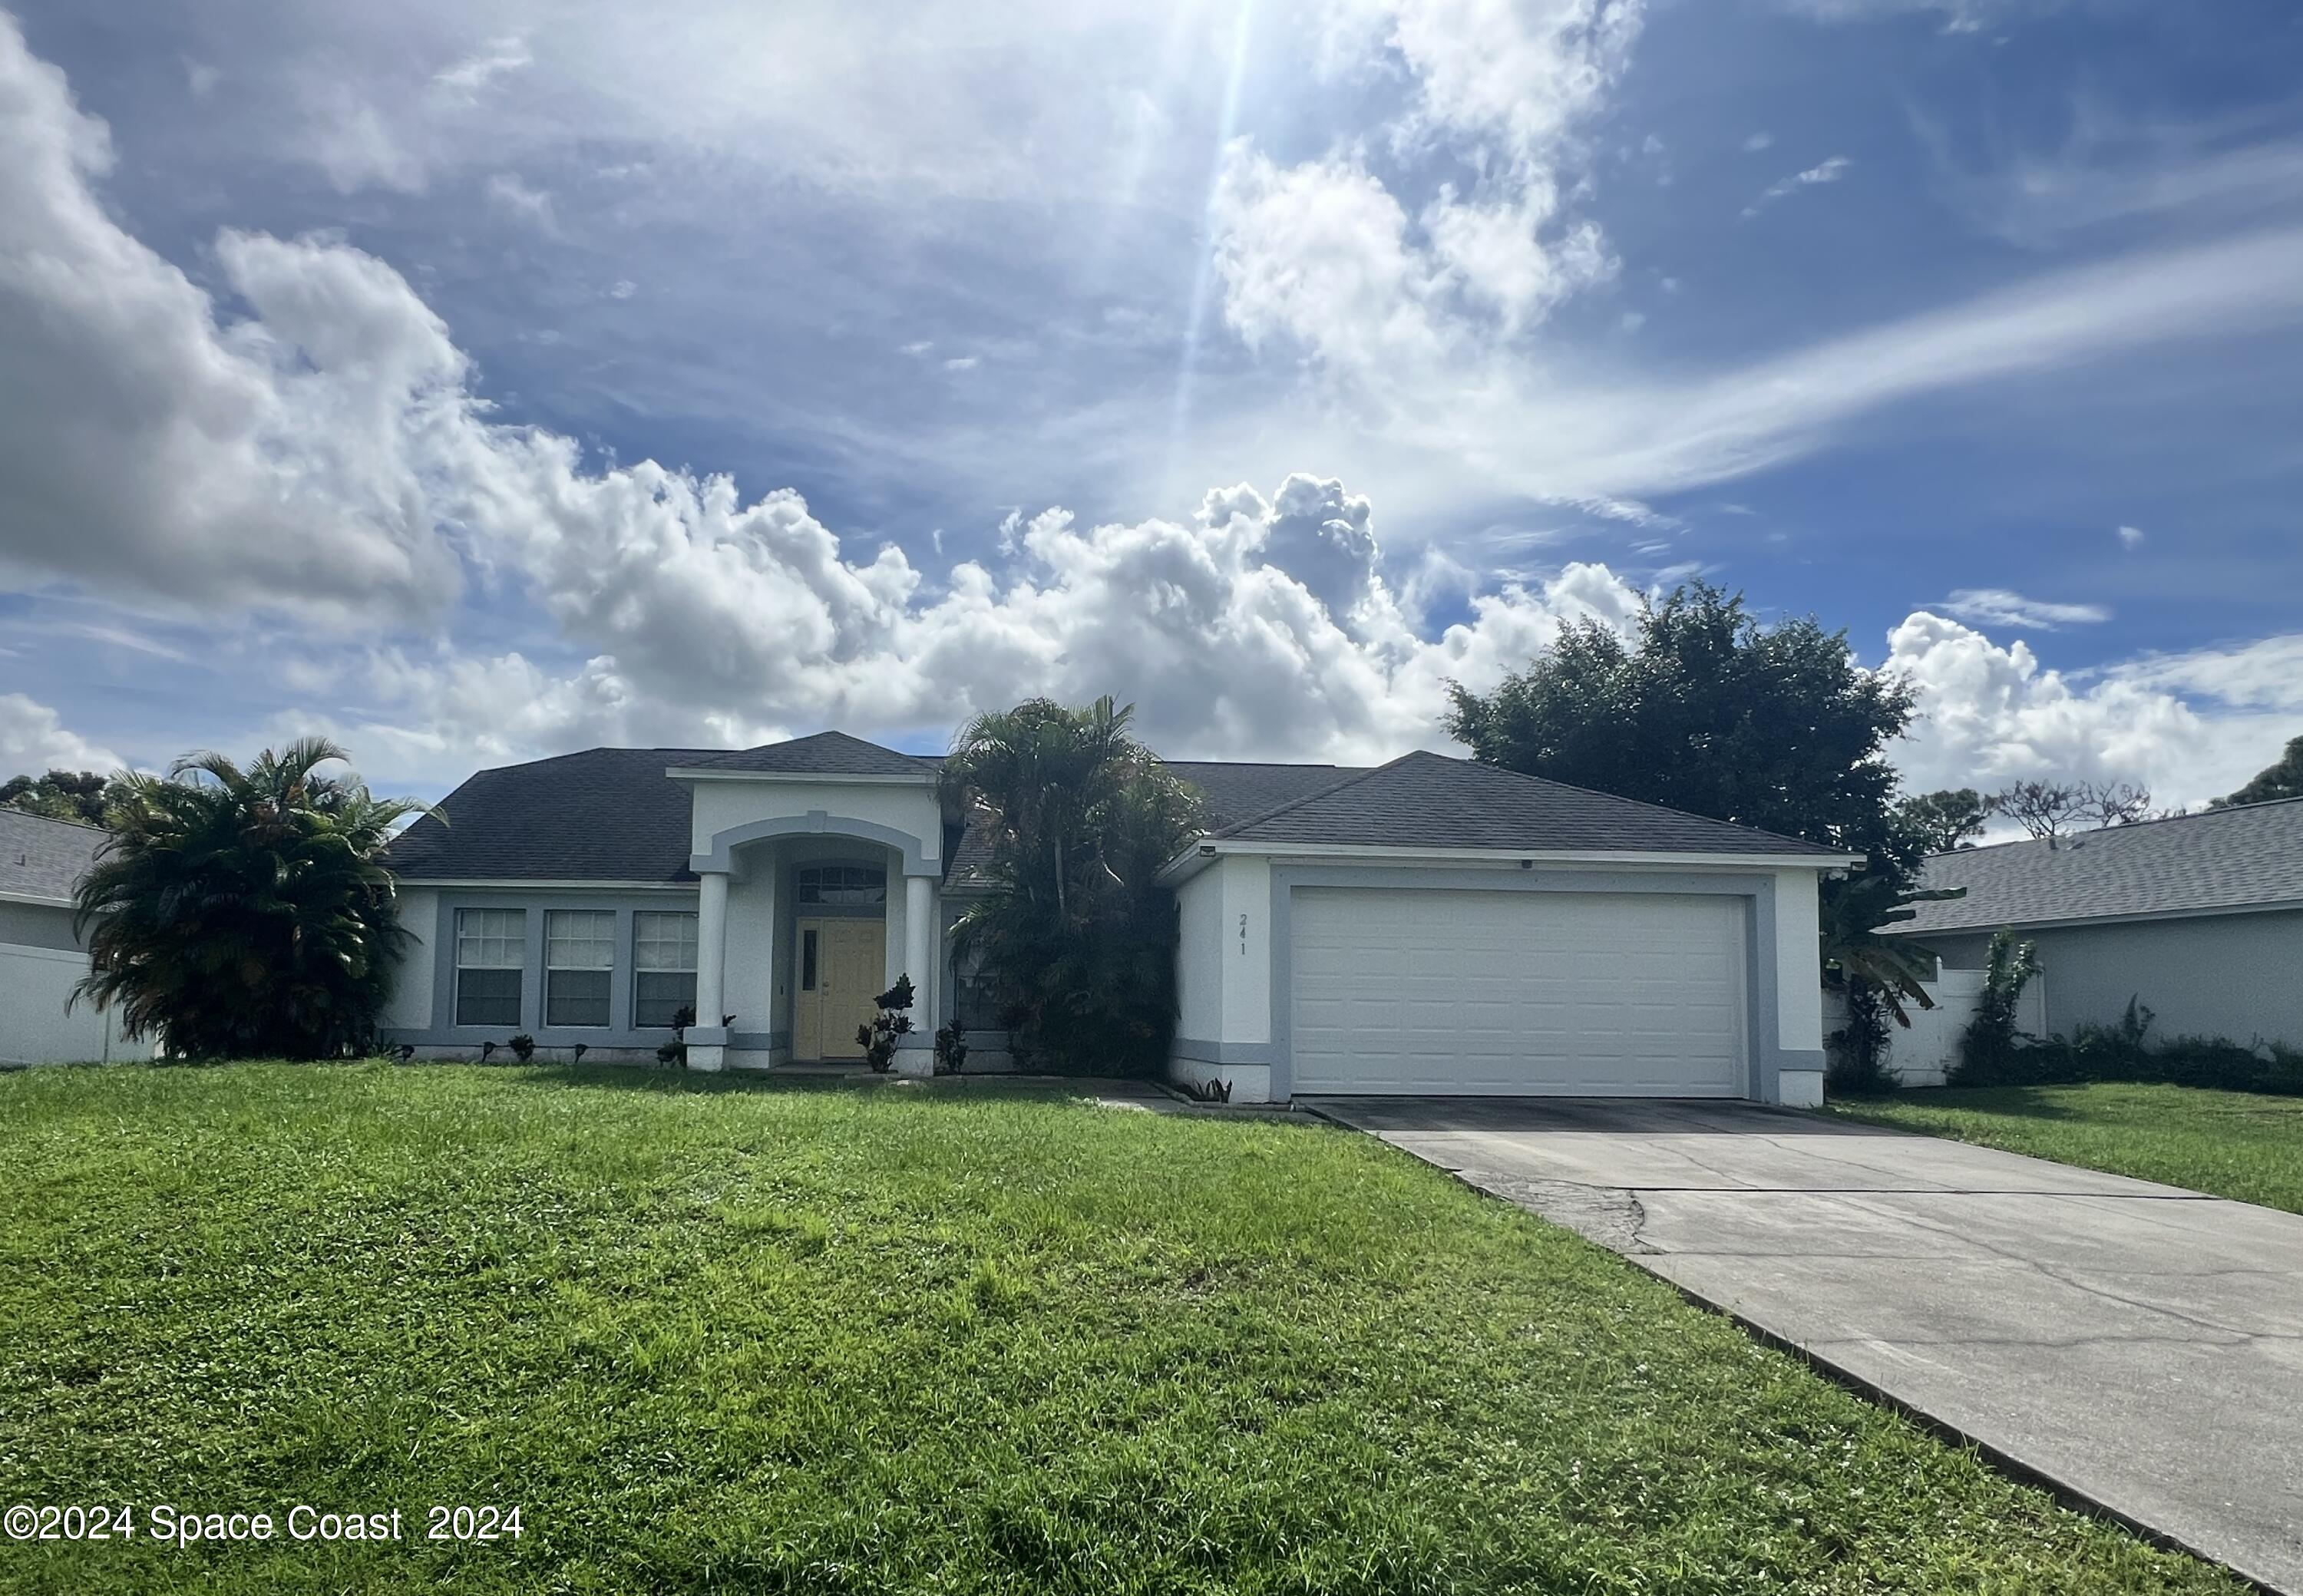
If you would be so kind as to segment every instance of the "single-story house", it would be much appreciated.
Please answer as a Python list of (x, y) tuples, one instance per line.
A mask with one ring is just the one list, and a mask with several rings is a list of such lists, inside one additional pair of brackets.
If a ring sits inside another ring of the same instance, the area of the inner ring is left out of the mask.
[[(1640, 1094), (1819, 1102), (1823, 1061), (1817, 963), (1818, 877), (1853, 859), (1801, 841), (1424, 752), (1377, 766), (1178, 762), (1170, 766), (1204, 795), (1210, 829), (1165, 868), (1180, 906), (1178, 1078), (1226, 1080), (1235, 1102), (1349, 1093)], [(934, 1029), (951, 1022), (997, 1057), (997, 973), (953, 966), (949, 933), (968, 899), (984, 891), (983, 835), (939, 794), (939, 761), (830, 731), (745, 750), (602, 748), (477, 773), (392, 845), (403, 922), (418, 939), (388, 1008), (386, 1038), (429, 1056), (464, 1055), (523, 1031), (546, 1050), (585, 1044), (593, 1059), (651, 1058), (684, 1006), (703, 1020), (686, 1033), (690, 1067), (709, 1069), (854, 1058), (873, 997), (908, 972), (921, 997), (899, 1067), (924, 1073)]]
[(103, 1060), (150, 1051), (122, 1048), (114, 1018), (85, 1003), (68, 1006), (72, 992), (90, 968), (84, 943), (74, 933), (73, 892), (107, 834), (100, 829), (0, 806), (0, 1065)]
[(1993, 933), (2010, 926), (2036, 945), (2042, 971), (2037, 982), (2045, 1031), (2066, 1034), (2079, 1024), (2118, 1024), (2131, 998), (2155, 1012), (2154, 1034), (2207, 1036), (2303, 1047), (2303, 798), (2218, 809), (2062, 837), (1981, 847), (1931, 857), (1924, 869), (1928, 887), (1966, 889), (1964, 897), (1919, 905), (1917, 916), (1888, 933), (1918, 941), (1937, 954), (1946, 970), (1981, 970)]

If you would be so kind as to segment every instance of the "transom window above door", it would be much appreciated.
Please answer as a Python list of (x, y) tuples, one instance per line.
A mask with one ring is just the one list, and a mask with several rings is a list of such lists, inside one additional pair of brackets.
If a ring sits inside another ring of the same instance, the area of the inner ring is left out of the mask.
[(879, 907), (886, 902), (886, 872), (882, 868), (854, 865), (814, 865), (798, 866), (795, 878), (797, 904), (803, 906)]

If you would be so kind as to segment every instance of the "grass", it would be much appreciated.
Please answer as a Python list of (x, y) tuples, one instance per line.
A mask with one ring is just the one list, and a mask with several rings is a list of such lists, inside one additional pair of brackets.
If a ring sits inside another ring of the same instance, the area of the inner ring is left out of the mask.
[(30, 1071), (0, 1084), (0, 1501), (166, 1503), (202, 1510), (402, 1509), (419, 1533), (426, 1503), (521, 1506), (523, 1536), (492, 1545), (0, 1545), (0, 1587), (13, 1591), (1197, 1592), (2210, 1592), (2239, 1589), (2224, 1574), (2066, 1510), (1766, 1348), (1614, 1257), (1360, 1136), (1320, 1126), (1131, 1113), (1015, 1088), (813, 1087), (624, 1070), (360, 1065)]
[(2100, 1083), (2087, 1085), (1917, 1091), (1885, 1099), (1835, 1103), (1832, 1111), (1860, 1120), (1919, 1131), (2303, 1213), (2303, 1099), (2177, 1085)]

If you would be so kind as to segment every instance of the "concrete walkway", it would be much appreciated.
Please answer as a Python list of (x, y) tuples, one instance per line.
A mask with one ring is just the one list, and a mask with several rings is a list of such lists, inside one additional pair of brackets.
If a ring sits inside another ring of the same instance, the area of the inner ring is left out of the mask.
[(1321, 1099), (1298, 1104), (1371, 1134), (1612, 1248), (1685, 1290), (2076, 1494), (2275, 1589), (2303, 1596), (2303, 1217), (1983, 1148), (1746, 1105), (1554, 1100)]

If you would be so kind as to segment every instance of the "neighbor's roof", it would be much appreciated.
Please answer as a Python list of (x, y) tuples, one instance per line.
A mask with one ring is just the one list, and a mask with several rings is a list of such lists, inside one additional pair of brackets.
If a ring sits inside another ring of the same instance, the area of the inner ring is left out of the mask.
[(38, 815), (11, 806), (0, 806), (0, 895), (68, 902), (109, 833), (100, 828)]
[(1843, 857), (1837, 851), (1800, 840), (1421, 750), (1370, 771), (1349, 774), (1326, 789), (1213, 833), (1219, 840), (1295, 845), (1371, 846), (1544, 852), (1615, 852)]
[(1915, 918), (1890, 929), (1902, 934), (2241, 909), (2303, 900), (2303, 798), (2198, 813), (2065, 836), (2052, 849), (2044, 840), (2011, 842), (1933, 857), (1924, 866), (1928, 887), (1968, 889), (1964, 898), (1919, 904)]
[(865, 775), (921, 775), (932, 773), (936, 761), (903, 754), (837, 730), (827, 731), (739, 751), (715, 753), (687, 761), (686, 768), (737, 773), (843, 776)]

